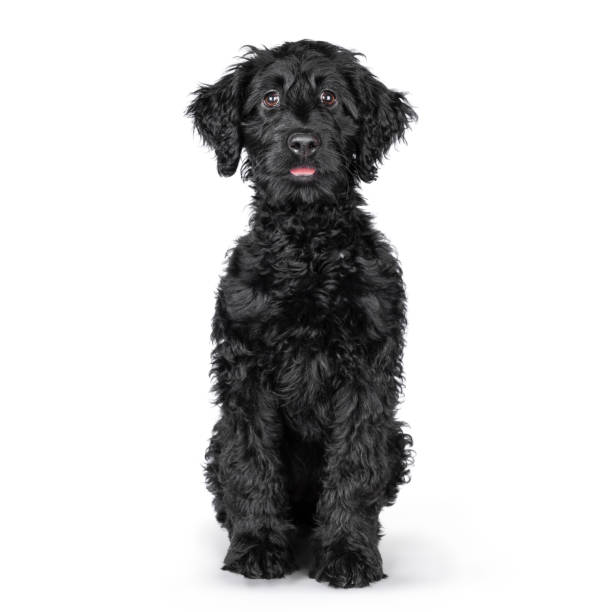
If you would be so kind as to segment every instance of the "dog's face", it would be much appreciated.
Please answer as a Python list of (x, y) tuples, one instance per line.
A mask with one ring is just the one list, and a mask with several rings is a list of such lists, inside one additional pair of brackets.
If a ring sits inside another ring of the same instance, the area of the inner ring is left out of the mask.
[(214, 85), (204, 85), (197, 91), (188, 111), (205, 143), (215, 149), (220, 175), (234, 175), (243, 147), (247, 153), (241, 175), (280, 199), (295, 197), (307, 200), (344, 191), (359, 179), (368, 182), (376, 178), (377, 167), (392, 144), (403, 137), (405, 130), (416, 115), (401, 93), (388, 89), (357, 61), (357, 54), (327, 43), (306, 40), (261, 50), (251, 47), (241, 62), (231, 67), (229, 72)]

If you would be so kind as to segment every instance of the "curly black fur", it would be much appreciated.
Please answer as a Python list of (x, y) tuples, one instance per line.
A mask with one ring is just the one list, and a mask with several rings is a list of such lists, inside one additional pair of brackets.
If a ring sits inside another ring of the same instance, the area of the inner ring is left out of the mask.
[[(412, 440), (394, 416), (403, 384), (402, 358), (405, 323), (405, 296), (400, 266), (384, 236), (375, 229), (357, 187), (359, 181), (374, 181), (380, 161), (417, 116), (402, 94), (389, 89), (357, 61), (358, 54), (324, 42), (304, 40), (269, 49), (250, 48), (217, 83), (199, 87), (188, 110), (204, 142), (215, 150), (221, 176), (235, 174), (243, 147), (247, 154), (241, 173), (254, 187), (250, 231), (239, 239), (231, 252), (218, 290), (212, 337), (214, 388), (221, 410), (206, 456), (206, 478), (219, 521), (229, 532), (230, 544), (223, 568), (254, 578), (278, 578), (295, 568), (295, 545), (300, 537), (310, 537), (314, 550), (310, 576), (336, 587), (364, 586), (384, 577), (378, 543), (381, 536), (378, 517), (383, 506), (393, 504), (400, 484), (408, 479)], [(296, 176), (289, 171), (297, 166), (314, 168), (314, 175)], [(305, 146), (291, 143), (292, 134), (306, 134)], [(323, 102), (321, 91), (333, 93)]]

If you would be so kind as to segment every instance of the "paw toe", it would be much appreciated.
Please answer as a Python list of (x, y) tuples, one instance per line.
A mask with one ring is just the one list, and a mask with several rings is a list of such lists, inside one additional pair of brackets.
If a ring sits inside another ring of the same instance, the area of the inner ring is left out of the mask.
[(222, 569), (243, 575), (248, 578), (261, 578), (266, 579), (281, 578), (292, 571), (294, 567), (290, 552), (283, 548), (265, 541), (254, 541), (245, 546), (243, 541), (241, 545), (233, 544), (227, 554)]
[(336, 554), (330, 555), (320, 564), (310, 572), (310, 576), (320, 582), (326, 582), (331, 586), (337, 588), (358, 588), (367, 586), (386, 577), (382, 570), (381, 563), (377, 560), (367, 559), (365, 555), (352, 551), (347, 551)]

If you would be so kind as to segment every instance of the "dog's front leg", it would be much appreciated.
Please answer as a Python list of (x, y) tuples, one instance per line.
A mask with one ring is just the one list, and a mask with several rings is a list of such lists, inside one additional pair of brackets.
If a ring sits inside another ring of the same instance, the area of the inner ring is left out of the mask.
[(294, 568), (291, 546), (294, 527), (290, 521), (286, 467), (281, 454), (284, 432), (277, 397), (271, 389), (273, 370), (268, 361), (269, 352), (258, 343), (258, 326), (266, 315), (267, 301), (238, 278), (242, 270), (238, 264), (244, 253), (236, 247), (228, 265), (231, 272), (223, 278), (218, 292), (215, 316), (213, 322), (213, 338), (216, 343), (213, 354), (214, 389), (222, 415), (216, 426), (207, 455), (207, 483), (214, 496), (218, 519), (228, 530), (231, 541), (222, 568), (252, 578), (278, 578)]
[(222, 568), (251, 578), (279, 578), (294, 569), (290, 539), (294, 528), (287, 518), (288, 506), (286, 487), (286, 479), (279, 453), (281, 429), (273, 398), (268, 397), (269, 392), (252, 387), (240, 391), (242, 401), (248, 401), (249, 409), (238, 412), (226, 412), (222, 447), (218, 458), (220, 475), (223, 485), (223, 502), (227, 516), (226, 522), (230, 536), (230, 545)]
[(394, 427), (392, 414), (384, 408), (376, 388), (363, 381), (343, 385), (333, 396), (333, 420), (326, 446), (325, 465), (321, 493), (317, 504), (315, 539), (315, 563), (310, 575), (335, 587), (359, 587), (384, 578), (378, 544), (380, 538), (378, 517), (386, 498), (385, 493), (392, 474), (392, 458), (389, 453), (390, 437)]

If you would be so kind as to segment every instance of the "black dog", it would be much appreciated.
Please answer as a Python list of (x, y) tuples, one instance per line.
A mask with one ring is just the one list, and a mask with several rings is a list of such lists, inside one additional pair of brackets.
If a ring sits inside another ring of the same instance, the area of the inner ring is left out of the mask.
[(252, 48), (215, 84), (201, 86), (188, 110), (204, 142), (215, 150), (221, 176), (234, 175), (244, 147), (247, 155), (240, 172), (255, 187), (249, 233), (237, 240), (219, 287), (213, 326), (213, 376), (221, 413), (207, 451), (206, 481), (212, 493), (218, 521), (227, 529), (231, 540), (223, 568), (251, 578), (278, 578), (295, 568), (296, 536), (309, 535), (314, 548), (310, 576), (338, 587), (365, 586), (384, 577), (378, 546), (380, 510), (395, 501), (399, 484), (408, 479), (412, 440), (394, 416), (403, 381), (402, 360), (405, 319), (405, 296), (400, 266), (384, 236), (374, 228), (357, 188), (358, 182), (375, 180), (379, 162), (417, 116), (402, 94), (387, 88), (357, 61), (358, 54), (324, 42), (304, 40), (269, 49)]

